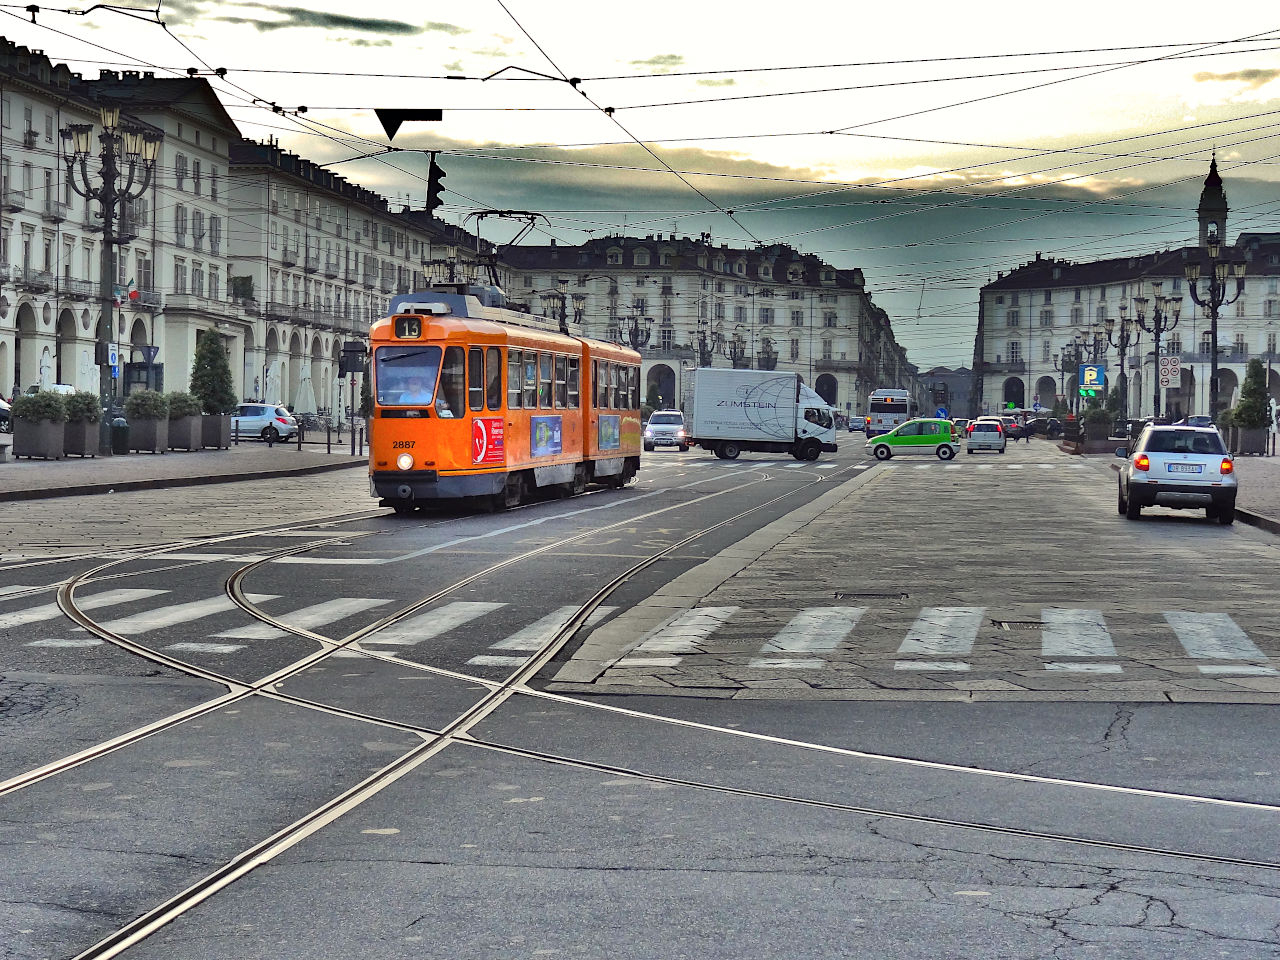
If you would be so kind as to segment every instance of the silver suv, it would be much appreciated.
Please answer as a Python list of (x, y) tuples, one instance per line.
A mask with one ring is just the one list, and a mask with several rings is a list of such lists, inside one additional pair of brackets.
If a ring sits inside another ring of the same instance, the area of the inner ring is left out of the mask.
[(267, 403), (241, 403), (237, 408), (232, 418), (232, 430), (241, 438), (250, 438), (257, 437), (272, 442), (290, 439), (298, 433), (298, 426), (294, 417), (285, 407)]
[(1225, 525), (1234, 521), (1237, 484), (1233, 462), (1217, 429), (1210, 427), (1147, 425), (1129, 448), (1116, 449), (1116, 456), (1126, 460), (1119, 470), (1117, 509), (1133, 521), (1139, 518), (1143, 507), (1155, 505), (1183, 509), (1204, 509), (1208, 518)]
[(644, 451), (653, 451), (656, 446), (677, 446), (682, 453), (689, 449), (688, 436), (682, 411), (677, 410), (664, 410), (653, 412), (644, 430), (643, 445)]

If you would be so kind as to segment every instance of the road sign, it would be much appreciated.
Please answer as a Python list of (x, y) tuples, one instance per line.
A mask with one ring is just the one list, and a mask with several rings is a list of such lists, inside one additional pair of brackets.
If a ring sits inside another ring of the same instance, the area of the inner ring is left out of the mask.
[(941, 406), (937, 408), (935, 416), (938, 418), (948, 418), (948, 413), (947, 408)]
[(1033, 403), (1033, 411), (1038, 412), (1043, 409), (1041, 405), (1038, 400)]
[(1038, 409), (1040, 400), (1040, 396), (1037, 392), (1037, 394), (1033, 395), (1033, 405), (1035, 409)]
[(1166, 387), (1180, 384), (1180, 357), (1176, 355), (1161, 355), (1159, 359), (1159, 386)]
[(142, 354), (144, 362), (148, 364), (154, 363), (160, 347), (152, 345), (143, 345), (138, 348)]
[(111, 368), (111, 376), (114, 380), (119, 378), (119, 348), (117, 343), (112, 342), (108, 344), (108, 362)]

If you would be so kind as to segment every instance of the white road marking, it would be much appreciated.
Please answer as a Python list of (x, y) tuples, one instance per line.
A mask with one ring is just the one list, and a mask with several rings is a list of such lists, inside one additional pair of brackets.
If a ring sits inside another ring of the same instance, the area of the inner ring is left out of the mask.
[(1198, 659), (1267, 660), (1265, 654), (1249, 640), (1243, 630), (1233, 622), (1229, 615), (1221, 613), (1195, 613), (1179, 611), (1165, 611), (1164, 616), (1189, 656)]
[(970, 670), (970, 665), (964, 662), (954, 661), (933, 662), (923, 661), (895, 661), (894, 670), (911, 671), (947, 671), (960, 672)]
[(816, 658), (753, 658), (748, 663), (748, 668), (775, 669), (823, 669), (828, 661)]
[(1202, 674), (1211, 675), (1244, 675), (1267, 676), (1274, 675), (1278, 672), (1271, 667), (1242, 665), (1200, 665), (1198, 669)]
[(526, 662), (526, 658), (515, 656), (479, 655), (468, 660), (466, 665), (485, 666), (518, 667)]
[[(539, 649), (547, 640), (566, 625), (579, 607), (571, 605), (560, 607), (509, 637), (492, 645), (490, 649), (532, 651)], [(616, 610), (616, 606), (602, 606), (593, 611), (585, 622), (585, 626), (593, 626)]]
[(362, 647), (385, 646), (412, 646), (441, 635), (504, 606), (502, 602), (473, 602), (457, 601), (426, 612), (360, 641)]
[(81, 648), (101, 645), (104, 641), (95, 637), (79, 637), (81, 638), (57, 639), (45, 639), (29, 642), (24, 646), (33, 647), (60, 648)]
[[(76, 598), (76, 605), (82, 610), (91, 610), (155, 596), (167, 592), (163, 590), (143, 589), (118, 589), (83, 597)], [(24, 610), (0, 616), (0, 630), (26, 625), (44, 620), (62, 617), (63, 613), (56, 603), (46, 603)]]
[(1065, 662), (1046, 662), (1045, 670), (1063, 672), (1098, 673), (1122, 673), (1122, 665), (1115, 663)]
[(779, 652), (822, 652), (834, 650), (853, 629), (866, 611), (864, 607), (829, 606), (809, 608), (796, 613), (784, 628), (761, 647), (760, 654)]
[(923, 609), (897, 652), (901, 654), (940, 655), (960, 655), (968, 653), (973, 646), (985, 607), (936, 607)]
[[(105, 623), (103, 627), (111, 632), (123, 635), (135, 635), (239, 609), (227, 596), (217, 597), (160, 608)], [(249, 599), (256, 603), (277, 598), (277, 595), (249, 595)]]
[(164, 649), (173, 651), (224, 654), (231, 653), (244, 648), (244, 645), (228, 644), (219, 644), (203, 642), (182, 642), (176, 644), (168, 645)]
[(1043, 626), (1041, 652), (1045, 657), (1115, 657), (1116, 652), (1101, 611), (1088, 609), (1048, 608), (1042, 611)]
[[(359, 598), (337, 598), (299, 609), (279, 618), (295, 627), (308, 630), (387, 604), (388, 600)], [(289, 632), (262, 622), (216, 634), (217, 638), (255, 640), (267, 640), (288, 636)]]
[(698, 644), (709, 636), (740, 609), (736, 606), (694, 608), (683, 613), (667, 624), (652, 631), (633, 650), (638, 653), (689, 653), (696, 652)]

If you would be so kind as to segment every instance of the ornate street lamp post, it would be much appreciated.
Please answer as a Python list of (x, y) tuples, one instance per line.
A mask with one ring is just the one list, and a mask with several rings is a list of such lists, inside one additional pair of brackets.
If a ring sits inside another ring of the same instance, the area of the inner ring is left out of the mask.
[[(1139, 281), (1134, 299), (1135, 317), (1136, 322), (1141, 329), (1152, 334), (1154, 363), (1153, 378), (1153, 417), (1158, 419), (1161, 415), (1161, 390), (1159, 374), (1160, 348), (1162, 334), (1173, 329), (1178, 325), (1182, 303), (1180, 298), (1176, 299), (1168, 298), (1162, 295), (1162, 283), (1158, 281), (1152, 283), (1154, 301), (1150, 322), (1146, 321), (1146, 310), (1149, 300), (1144, 294), (1142, 282)], [(1120, 304), (1120, 310), (1123, 318), (1126, 311), (1126, 304)]]
[[(101, 168), (100, 183), (95, 184), (89, 173), (87, 165), (92, 148), (92, 124), (70, 124), (65, 133), (72, 141), (72, 150), (66, 158), (68, 182), (76, 193), (90, 202), (99, 202), (103, 234), (100, 262), (100, 295), (102, 303), (102, 321), (99, 326), (95, 359), (100, 369), (100, 391), (104, 414), (100, 421), (100, 454), (111, 454), (110, 427), (105, 411), (109, 409), (111, 396), (111, 372), (108, 362), (109, 345), (115, 335), (112, 326), (114, 302), (115, 248), (121, 241), (115, 234), (117, 205), (141, 197), (149, 187), (163, 134), (133, 126), (121, 126), (119, 106), (101, 106), (100, 113), (102, 131), (99, 135)], [(127, 164), (123, 172), (118, 164), (121, 159)], [(117, 185), (123, 175), (124, 186)]]
[(1120, 413), (1122, 419), (1128, 420), (1128, 386), (1126, 356), (1131, 347), (1136, 348), (1140, 336), (1127, 316), (1126, 305), (1120, 305), (1121, 321), (1117, 332), (1114, 318), (1108, 317), (1104, 322), (1106, 336), (1109, 343), (1118, 350), (1120, 371), (1119, 384), (1121, 402)]
[(723, 334), (713, 331), (708, 332), (709, 321), (700, 321), (699, 326), (697, 346), (699, 360), (698, 367), (711, 367), (714, 355), (722, 349), (724, 342)]
[[(1208, 285), (1202, 298), (1199, 287), (1201, 264), (1197, 261), (1188, 262), (1184, 269), (1190, 295), (1194, 302), (1208, 312), (1210, 320), (1211, 353), (1209, 414), (1216, 424), (1218, 409), (1219, 380), (1218, 373), (1218, 321), (1220, 308), (1236, 301), (1243, 294), (1246, 265), (1244, 261), (1220, 256), (1223, 252), (1221, 239), (1216, 231), (1209, 231), (1206, 244), (1209, 263)], [(1233, 274), (1236, 281), (1236, 292), (1229, 299), (1226, 294), (1227, 280)]]
[(634, 314), (629, 320), (620, 322), (618, 330), (618, 343), (639, 350), (648, 345), (651, 339), (653, 319), (648, 317), (643, 318)]

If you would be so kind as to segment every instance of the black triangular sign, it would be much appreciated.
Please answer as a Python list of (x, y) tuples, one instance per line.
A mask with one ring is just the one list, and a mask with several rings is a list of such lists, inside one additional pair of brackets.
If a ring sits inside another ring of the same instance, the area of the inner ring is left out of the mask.
[(384, 129), (388, 140), (392, 140), (403, 122), (408, 121), (441, 121), (443, 117), (443, 111), (439, 109), (390, 109), (376, 108), (374, 112)]

